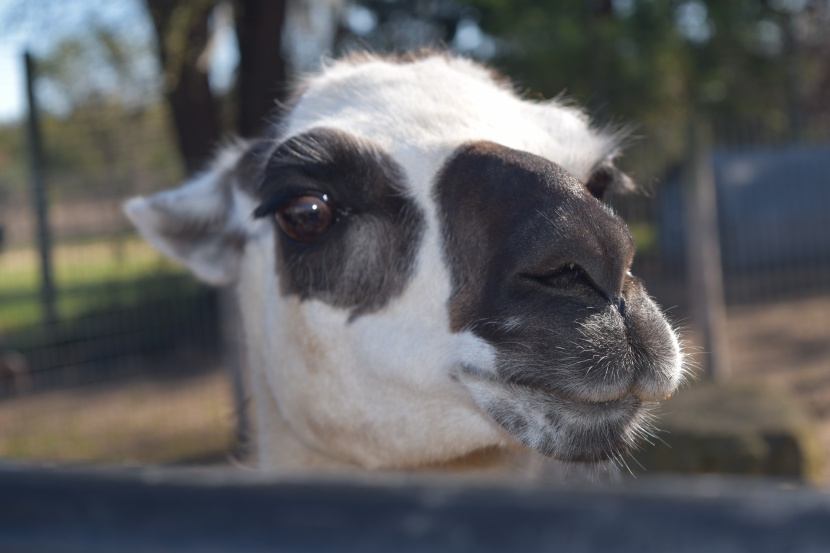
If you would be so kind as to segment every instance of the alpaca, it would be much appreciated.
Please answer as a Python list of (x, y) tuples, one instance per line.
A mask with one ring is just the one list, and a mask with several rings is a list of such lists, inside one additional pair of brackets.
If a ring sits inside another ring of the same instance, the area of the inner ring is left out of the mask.
[(335, 61), (300, 83), (292, 100), (264, 138), (225, 148), (207, 171), (176, 189), (127, 201), (125, 211), (147, 241), (209, 283), (234, 287), (240, 308), (255, 415), (258, 464), (266, 469), (353, 466), (368, 468), (412, 468), (444, 463), (481, 451), (526, 448), (561, 461), (590, 463), (617, 457), (633, 444), (653, 403), (672, 394), (683, 376), (683, 356), (674, 330), (630, 270), (635, 244), (624, 222), (602, 201), (608, 191), (632, 188), (631, 181), (613, 165), (621, 137), (594, 127), (580, 110), (557, 101), (533, 102), (520, 98), (506, 81), (476, 62), (438, 52), (394, 57), (358, 55)]

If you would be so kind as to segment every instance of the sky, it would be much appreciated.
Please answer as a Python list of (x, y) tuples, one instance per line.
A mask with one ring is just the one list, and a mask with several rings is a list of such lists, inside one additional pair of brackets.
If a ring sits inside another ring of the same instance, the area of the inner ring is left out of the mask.
[(24, 88), (22, 63), (18, 49), (12, 46), (4, 44), (0, 46), (0, 122), (7, 122), (20, 118), (24, 112)]

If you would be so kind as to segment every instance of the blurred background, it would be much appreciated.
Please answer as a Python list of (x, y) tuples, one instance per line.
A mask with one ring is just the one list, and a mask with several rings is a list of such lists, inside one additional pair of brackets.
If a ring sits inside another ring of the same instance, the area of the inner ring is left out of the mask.
[[(674, 455), (657, 462), (661, 469), (766, 472), (771, 463), (747, 458), (794, 447), (814, 479), (830, 482), (829, 470), (817, 460), (830, 454), (830, 0), (273, 0), (120, 0), (0, 0), (0, 457), (35, 462), (49, 461), (224, 464), (245, 457), (247, 407), (235, 345), (239, 336), (221, 294), (198, 283), (136, 238), (119, 209), (124, 198), (173, 186), (199, 169), (224, 140), (255, 135), (294, 77), (317, 68), (321, 59), (356, 49), (399, 51), (436, 44), (488, 63), (512, 78), (525, 97), (542, 100), (560, 96), (585, 107), (597, 124), (626, 129), (630, 136), (620, 164), (639, 185), (639, 192), (610, 201), (629, 222), (639, 248), (635, 271), (681, 331), (698, 375), (664, 417), (677, 438), (708, 417), (715, 419), (715, 435), (728, 417), (748, 417), (770, 427), (717, 460), (723, 447), (693, 466), (681, 466), (685, 452), (711, 447), (674, 445)], [(687, 406), (682, 402), (711, 381), (724, 390)], [(747, 405), (742, 414), (720, 412), (722, 405)], [(684, 421), (671, 418), (685, 409), (692, 413)], [(782, 431), (781, 420), (798, 420)]]

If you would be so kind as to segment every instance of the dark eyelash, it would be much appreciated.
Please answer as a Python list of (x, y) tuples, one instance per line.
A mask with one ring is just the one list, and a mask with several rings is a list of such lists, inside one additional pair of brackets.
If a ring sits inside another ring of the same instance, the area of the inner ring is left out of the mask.
[(332, 209), (338, 218), (351, 215), (354, 211), (332, 200), (329, 194), (315, 190), (289, 188), (281, 190), (262, 202), (255, 209), (252, 215), (256, 219), (262, 218), (273, 214), (282, 206), (294, 198), (306, 195), (316, 196), (322, 198)]
[(256, 219), (262, 218), (272, 214), (288, 200), (277, 196), (273, 196), (258, 205), (253, 212), (252, 216)]
[(279, 181), (286, 182), (281, 179), (276, 179), (265, 177), (257, 187), (257, 194), (263, 199), (253, 212), (253, 218), (261, 218), (273, 214), (279, 207), (297, 196), (308, 195), (323, 196), (327, 194), (307, 185), (299, 183), (283, 185), (277, 185)]

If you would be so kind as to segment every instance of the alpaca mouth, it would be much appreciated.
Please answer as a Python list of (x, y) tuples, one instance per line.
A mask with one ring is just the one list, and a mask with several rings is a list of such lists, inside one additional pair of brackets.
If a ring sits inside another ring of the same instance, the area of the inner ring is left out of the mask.
[[(491, 411), (491, 416), (523, 444), (547, 456), (568, 462), (592, 463), (604, 461), (620, 455), (633, 446), (646, 409), (644, 403), (631, 392), (627, 392), (615, 399), (604, 401), (594, 401), (571, 397), (552, 390), (521, 385), (513, 389), (518, 393), (516, 398)], [(518, 432), (514, 422), (518, 419), (524, 419), (526, 426), (519, 425)]]
[(620, 455), (633, 446), (647, 412), (648, 402), (641, 401), (632, 391), (627, 391), (615, 399), (604, 401), (592, 401), (572, 396), (559, 390), (525, 383), (508, 382), (492, 377), (484, 377), (479, 373), (472, 378), (464, 378), (463, 381), (475, 400), (483, 410), (519, 442), (531, 449), (560, 461), (590, 463), (604, 461)]
[(513, 383), (506, 383), (512, 387), (520, 394), (525, 394), (533, 398), (533, 402), (538, 402), (554, 408), (561, 413), (575, 419), (583, 419), (594, 422), (601, 422), (609, 418), (615, 419), (618, 413), (630, 413), (640, 407), (643, 402), (633, 393), (628, 390), (613, 398), (602, 400), (593, 400), (567, 393), (557, 389), (532, 385)]
[(598, 409), (609, 408), (613, 408), (628, 396), (636, 398), (636, 395), (628, 389), (624, 389), (614, 393), (606, 393), (600, 398), (575, 391), (571, 391), (557, 387), (547, 385), (540, 383), (516, 381), (507, 381), (506, 384), (526, 389), (533, 392), (537, 392), (551, 397), (570, 405), (582, 405), (590, 408), (595, 407)]
[(509, 381), (505, 383), (537, 391), (560, 399), (578, 404), (601, 407), (603, 406), (611, 408), (616, 404), (630, 397), (640, 402), (655, 402), (669, 399), (674, 393), (673, 389), (665, 390), (657, 396), (647, 395), (642, 392), (642, 379), (634, 378), (626, 387), (620, 387), (614, 391), (606, 390), (602, 393), (595, 391), (588, 393), (581, 390), (573, 391), (558, 387), (535, 382), (515, 381)]
[[(523, 378), (502, 378), (470, 365), (462, 365), (461, 372), (464, 376), (481, 381), (502, 386), (508, 389), (524, 390), (529, 393), (544, 397), (548, 396), (562, 405), (572, 407), (583, 406), (587, 408), (606, 409), (613, 409), (631, 401), (641, 402), (648, 401), (655, 401), (651, 398), (643, 398), (636, 391), (636, 381), (614, 391), (607, 391), (601, 395), (596, 393), (587, 393), (581, 390), (570, 390), (561, 386), (556, 386), (540, 381)], [(668, 392), (666, 398), (670, 397), (672, 392)]]

